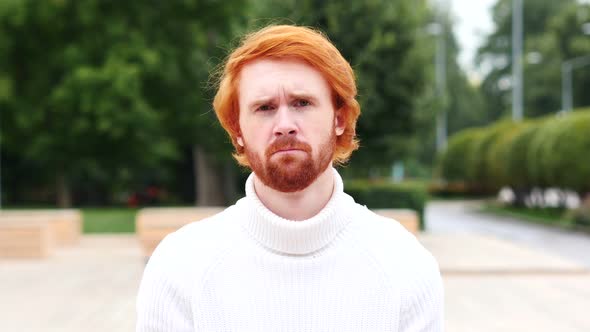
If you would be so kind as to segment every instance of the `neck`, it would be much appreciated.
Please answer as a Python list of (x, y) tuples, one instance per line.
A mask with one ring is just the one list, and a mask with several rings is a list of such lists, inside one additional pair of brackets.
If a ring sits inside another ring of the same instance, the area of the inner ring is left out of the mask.
[(267, 208), (275, 214), (283, 218), (290, 220), (299, 221), (308, 219), (318, 214), (331, 198), (334, 187), (334, 176), (332, 167), (327, 167), (313, 183), (301, 191), (290, 193), (281, 192), (264, 185), (255, 175), (254, 180), (254, 188), (259, 199)]

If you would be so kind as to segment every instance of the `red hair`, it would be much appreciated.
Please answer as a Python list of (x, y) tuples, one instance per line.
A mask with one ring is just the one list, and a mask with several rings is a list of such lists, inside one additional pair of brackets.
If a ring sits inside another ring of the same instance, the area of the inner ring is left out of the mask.
[(354, 74), (350, 65), (331, 42), (320, 32), (310, 28), (286, 25), (278, 25), (266, 27), (245, 37), (239, 46), (230, 54), (225, 63), (219, 81), (219, 87), (213, 102), (213, 107), (222, 126), (227, 131), (236, 150), (234, 156), (239, 163), (244, 166), (249, 166), (243, 147), (237, 144), (237, 138), (240, 134), (238, 94), (239, 78), (242, 68), (248, 63), (261, 58), (273, 58), (277, 59), (292, 58), (304, 61), (320, 72), (327, 81), (332, 91), (333, 99), (333, 104), (345, 126), (343, 134), (337, 137), (333, 158), (333, 162), (341, 164), (347, 161), (353, 151), (360, 147), (355, 132), (356, 122), (360, 113), (360, 106), (356, 99), (357, 91)]

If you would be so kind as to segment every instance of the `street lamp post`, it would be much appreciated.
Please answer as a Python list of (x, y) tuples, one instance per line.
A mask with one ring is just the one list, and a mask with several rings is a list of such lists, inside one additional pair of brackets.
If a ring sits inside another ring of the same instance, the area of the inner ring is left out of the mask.
[(447, 116), (445, 107), (446, 81), (446, 45), (444, 29), (442, 22), (433, 22), (428, 27), (428, 32), (436, 37), (435, 72), (436, 94), (441, 106), (437, 111), (436, 118), (436, 150), (440, 151), (446, 147), (447, 131)]
[(587, 55), (567, 60), (562, 63), (562, 111), (566, 113), (571, 111), (573, 108), (573, 82), (572, 73), (574, 69), (590, 65), (590, 55)]
[(437, 151), (440, 151), (446, 147), (447, 131), (447, 117), (445, 104), (446, 88), (446, 51), (444, 25), (440, 23), (440, 32), (437, 37), (436, 56), (436, 76), (437, 94), (440, 100), (441, 108), (437, 114), (436, 128), (437, 146)]
[(523, 9), (522, 0), (513, 0), (512, 3), (513, 7), (512, 20), (512, 97), (512, 113), (513, 121), (521, 121), (523, 117), (523, 89), (522, 85), (523, 81), (522, 64), (523, 23), (522, 21)]

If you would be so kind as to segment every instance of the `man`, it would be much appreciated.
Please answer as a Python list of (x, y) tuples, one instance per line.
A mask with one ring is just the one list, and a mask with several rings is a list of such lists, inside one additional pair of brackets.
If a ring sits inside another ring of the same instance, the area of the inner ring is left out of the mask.
[(443, 331), (443, 292), (441, 278), (436, 261), (399, 223), (376, 215), (344, 193), (342, 179), (331, 165), (343, 163), (358, 146), (354, 128), (359, 114), (353, 70), (338, 51), (322, 34), (309, 28), (290, 26), (270, 26), (246, 37), (225, 63), (214, 105), (217, 116), (233, 142), (236, 160), (254, 171), (246, 182), (246, 196), (218, 215), (188, 225), (166, 237), (154, 252), (145, 270), (138, 297), (138, 316), (137, 331)]

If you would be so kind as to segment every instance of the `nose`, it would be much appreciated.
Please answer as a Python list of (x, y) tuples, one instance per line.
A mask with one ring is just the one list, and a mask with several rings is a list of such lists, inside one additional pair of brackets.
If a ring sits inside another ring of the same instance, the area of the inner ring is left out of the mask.
[(275, 127), (274, 134), (277, 137), (291, 135), (296, 135), (298, 130), (296, 124), (296, 122), (291, 111), (285, 106), (281, 106), (277, 112), (277, 119)]

